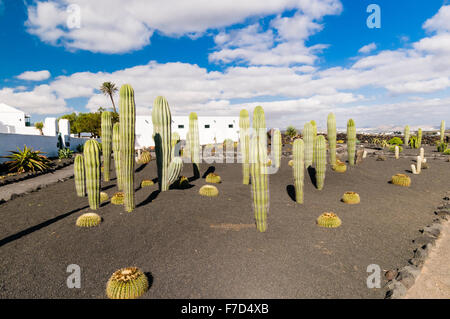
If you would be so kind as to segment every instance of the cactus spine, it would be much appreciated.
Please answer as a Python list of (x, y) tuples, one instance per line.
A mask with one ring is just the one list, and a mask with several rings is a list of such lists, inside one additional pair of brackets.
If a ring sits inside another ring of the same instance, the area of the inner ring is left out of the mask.
[(304, 125), (303, 136), (305, 152), (304, 158), (305, 162), (305, 167), (307, 168), (312, 165), (313, 159), (314, 138), (312, 124), (308, 122)]
[(251, 175), (252, 180), (251, 184), (252, 188), (253, 202), (254, 209), (257, 228), (260, 232), (265, 232), (267, 228), (267, 215), (269, 207), (269, 194), (268, 185), (267, 162), (267, 135), (264, 111), (261, 106), (257, 106), (254, 111), (253, 116), (253, 134), (250, 147)]
[(116, 122), (113, 126), (113, 131), (112, 144), (114, 159), (115, 168), (117, 183), (118, 190), (121, 191), (123, 190), (122, 179), (122, 175), (120, 170), (121, 166), (120, 147), (120, 124)]
[(315, 151), (316, 149), (315, 158), (316, 181), (316, 185), (318, 190), (322, 190), (324, 183), (326, 167), (326, 142), (324, 136), (321, 135), (316, 137), (315, 142)]
[(356, 141), (356, 128), (353, 119), (349, 119), (347, 125), (347, 143), (348, 161), (350, 166), (354, 166), (355, 164)]
[(112, 112), (104, 111), (101, 115), (101, 135), (102, 145), (103, 163), (104, 171), (103, 173), (104, 177), (104, 181), (109, 181), (110, 179), (111, 154), (112, 138)]
[(79, 154), (75, 157), (74, 166), (74, 176), (77, 195), (79, 197), (83, 197), (86, 195), (85, 180), (85, 171), (84, 160), (83, 155)]
[(119, 119), (120, 123), (119, 130), (121, 165), (122, 183), (125, 196), (124, 205), (126, 212), (131, 212), (135, 208), (134, 193), (134, 178), (135, 156), (135, 124), (136, 118), (135, 109), (134, 90), (130, 85), (126, 84), (120, 88), (120, 104), (119, 108), (120, 110)]
[(249, 159), (249, 155), (250, 133), (249, 135), (250, 123), (249, 114), (247, 110), (244, 109), (240, 111), (239, 127), (240, 129), (240, 148), (242, 156), (242, 160), (243, 184), (247, 185), (249, 184), (250, 176), (249, 170), (250, 168)]
[(193, 165), (194, 172), (194, 176), (197, 177), (199, 176), (200, 150), (199, 135), (198, 122), (198, 118), (196, 113), (195, 112), (191, 112), (189, 116), (189, 136), (190, 146), (191, 158)]
[(274, 156), (275, 166), (277, 169), (280, 167), (281, 159), (282, 147), (282, 143), (281, 134), (279, 129), (276, 129), (273, 133), (272, 151), (273, 151)]
[(167, 100), (163, 96), (158, 96), (154, 101), (152, 113), (152, 119), (154, 130), (155, 151), (157, 159), (157, 164), (159, 187), (160, 191), (166, 191), (169, 189), (168, 170), (172, 154), (171, 153), (171, 114)]
[(410, 137), (410, 129), (409, 125), (406, 125), (404, 129), (404, 145), (407, 146), (408, 146)]
[(440, 130), (440, 143), (444, 143), (445, 129), (445, 121), (443, 120), (441, 121)]
[(333, 113), (329, 113), (327, 120), (327, 133), (328, 141), (330, 149), (330, 164), (333, 165), (336, 163), (336, 119), (334, 114)]
[(101, 160), (100, 157), (100, 148), (98, 142), (92, 139), (86, 142), (84, 146), (84, 159), (85, 165), (86, 187), (90, 208), (94, 210), (98, 209), (100, 204), (100, 182), (101, 170), (100, 165)]
[(423, 129), (419, 128), (417, 134), (417, 141), (418, 145), (417, 143), (418, 147), (416, 148), (420, 148), (421, 147), (422, 139), (422, 130)]
[(304, 174), (304, 143), (302, 139), (295, 139), (293, 145), (293, 170), (295, 189), (296, 202), (302, 204), (304, 199), (303, 196)]

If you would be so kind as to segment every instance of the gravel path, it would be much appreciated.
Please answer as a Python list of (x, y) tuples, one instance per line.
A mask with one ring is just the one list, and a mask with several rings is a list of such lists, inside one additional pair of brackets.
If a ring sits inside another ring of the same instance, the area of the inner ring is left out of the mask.
[(26, 180), (6, 185), (0, 187), (0, 203), (11, 199), (18, 195), (29, 193), (45, 187), (51, 184), (71, 178), (73, 175), (73, 164), (66, 167), (53, 172), (42, 175)]
[(450, 270), (448, 265), (450, 264), (450, 221), (447, 221), (443, 226), (440, 238), (436, 242), (436, 246), (431, 251), (422, 269), (422, 271), (416, 280), (414, 285), (410, 288), (405, 296), (405, 299), (446, 299), (450, 298)]

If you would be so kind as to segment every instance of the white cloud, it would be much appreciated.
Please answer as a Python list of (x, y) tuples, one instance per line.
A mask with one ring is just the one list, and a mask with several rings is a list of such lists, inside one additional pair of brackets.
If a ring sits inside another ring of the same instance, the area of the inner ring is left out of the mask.
[(42, 81), (47, 79), (50, 78), (51, 75), (49, 71), (47, 70), (43, 70), (41, 71), (27, 71), (17, 76), (18, 79), (32, 81)]
[(445, 5), (447, 6), (442, 6), (436, 15), (426, 21), (423, 25), (424, 29), (425, 29), (430, 32), (436, 31), (437, 32), (446, 32), (450, 31), (450, 5)]
[(376, 49), (377, 47), (378, 46), (374, 43), (371, 43), (362, 47), (357, 51), (360, 53), (368, 53)]

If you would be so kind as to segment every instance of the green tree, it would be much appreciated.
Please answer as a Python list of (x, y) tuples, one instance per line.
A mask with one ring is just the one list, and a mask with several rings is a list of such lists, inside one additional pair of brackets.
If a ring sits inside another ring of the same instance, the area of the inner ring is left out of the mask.
[(43, 129), (44, 125), (43, 122), (36, 122), (34, 125), (36, 129), (38, 129), (40, 133), (40, 135), (44, 135), (43, 133)]
[(100, 88), (100, 91), (105, 95), (110, 97), (113, 107), (114, 113), (118, 114), (117, 113), (113, 97), (114, 95), (118, 90), (117, 86), (114, 83), (110, 82), (104, 82)]
[(295, 137), (297, 134), (297, 130), (292, 126), (288, 126), (286, 130), (285, 134), (291, 138)]

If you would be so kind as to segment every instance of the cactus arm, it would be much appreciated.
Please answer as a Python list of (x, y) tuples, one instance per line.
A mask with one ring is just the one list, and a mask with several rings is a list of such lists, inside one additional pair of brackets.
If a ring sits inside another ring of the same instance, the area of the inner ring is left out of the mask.
[(104, 111), (101, 115), (101, 133), (102, 149), (103, 159), (104, 165), (103, 163), (104, 171), (103, 173), (104, 177), (104, 181), (109, 181), (110, 179), (111, 154), (112, 138), (112, 112)]
[(198, 177), (199, 175), (200, 153), (199, 132), (198, 125), (198, 118), (196, 113), (192, 112), (189, 116), (189, 132), (190, 148), (192, 163), (193, 163), (194, 177)]
[(281, 163), (282, 143), (281, 133), (279, 129), (276, 129), (273, 134), (272, 141), (272, 150), (274, 158), (275, 163), (275, 167), (278, 169), (280, 167)]
[(121, 191), (123, 190), (122, 180), (122, 176), (120, 168), (121, 168), (120, 145), (120, 125), (119, 123), (115, 123), (113, 127), (113, 140), (112, 144), (113, 148), (114, 160), (116, 176), (118, 190)]

